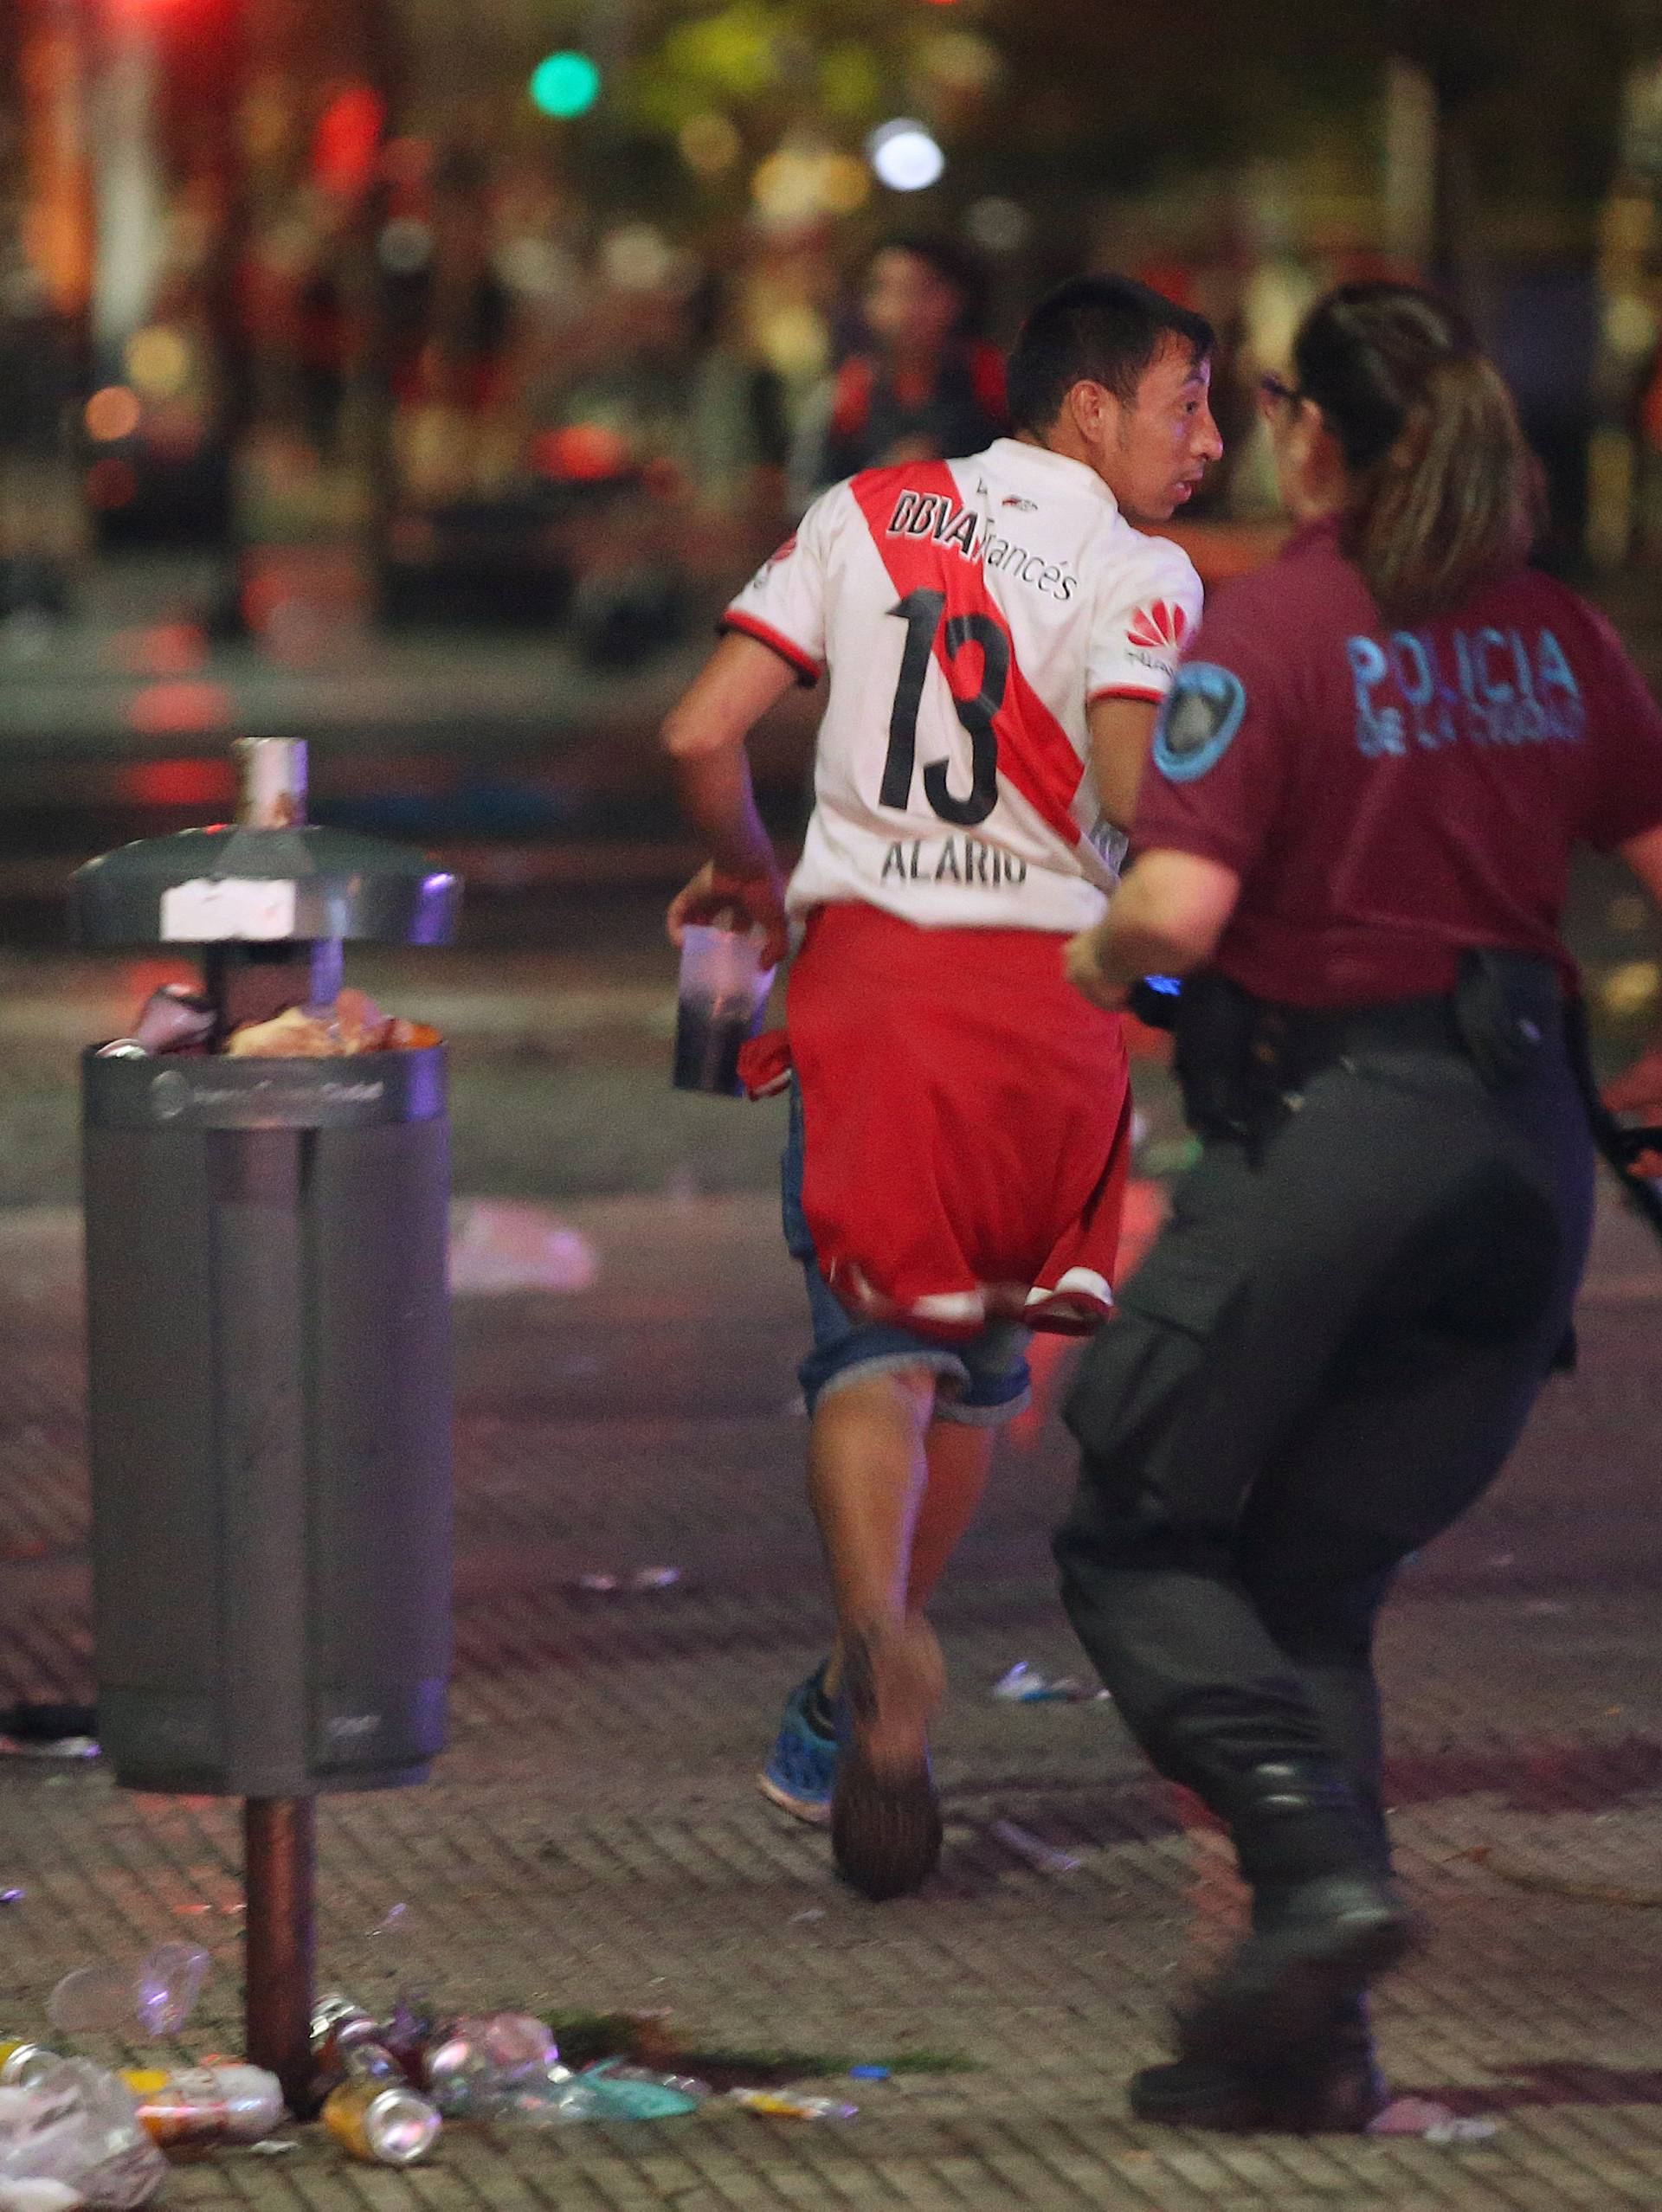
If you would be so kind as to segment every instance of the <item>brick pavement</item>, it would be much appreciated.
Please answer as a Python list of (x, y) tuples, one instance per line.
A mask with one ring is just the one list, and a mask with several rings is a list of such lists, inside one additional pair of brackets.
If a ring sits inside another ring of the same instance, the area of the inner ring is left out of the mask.
[[(460, 1660), (452, 1748), (425, 1790), (325, 1802), (321, 1821), (324, 1975), (375, 2000), (414, 1975), (461, 2006), (502, 2002), (576, 2009), (666, 2006), (699, 2042), (882, 2056), (924, 2049), (959, 2054), (974, 2071), (912, 2074), (856, 2091), (858, 2120), (818, 2129), (714, 2112), (680, 2122), (537, 2136), (451, 2129), (432, 2165), (403, 2176), (345, 2164), (313, 2131), (284, 2159), (220, 2156), (177, 2172), (171, 2204), (634, 2211), (634, 2207), (1197, 2208), (1662, 2206), (1662, 1683), (1657, 1670), (1656, 1354), (1662, 1265), (1632, 1221), (1607, 1213), (1586, 1308), (1581, 1372), (1556, 1386), (1499, 1493), (1408, 1575), (1386, 1638), (1397, 1828), (1408, 1886), (1436, 1934), (1382, 2003), (1383, 2044), (1396, 2086), (1501, 2121), (1491, 2141), (1441, 2150), (1414, 2139), (1216, 2141), (1141, 2127), (1124, 2113), (1123, 2077), (1156, 2049), (1173, 1991), (1234, 1908), (1222, 1861), (1130, 1752), (1105, 1703), (1012, 1707), (985, 1694), (1012, 1660), (1077, 1664), (1053, 1597), (1044, 1540), (1066, 1491), (1067, 1458), (1053, 1430), (1008, 1456), (994, 1501), (938, 1606), (956, 1690), (939, 1738), (950, 1831), (942, 1874), (923, 1898), (872, 1909), (838, 1889), (820, 1838), (778, 1821), (750, 1787), (778, 1693), (816, 1650), (826, 1617), (798, 1476), (802, 1424), (791, 1409), (796, 1296), (763, 1198), (619, 1199), (571, 1208), (602, 1264), (588, 1293), (461, 1302)], [(237, 1876), (233, 1808), (119, 1794), (97, 1770), (0, 1765), (0, 1880), (29, 1890), (0, 1919), (0, 2033), (35, 2029), (55, 1977), (99, 1952), (184, 1933), (221, 1955), (189, 2048), (229, 2048), (236, 2033)], [(84, 1694), (89, 1687), (73, 1214), (44, 1207), (0, 1213), (0, 1694)], [(564, 1586), (589, 1568), (680, 1565), (682, 1590), (635, 1601), (580, 1602)], [(990, 1833), (1003, 1817), (1079, 1859), (1072, 1874), (1037, 1873)]]

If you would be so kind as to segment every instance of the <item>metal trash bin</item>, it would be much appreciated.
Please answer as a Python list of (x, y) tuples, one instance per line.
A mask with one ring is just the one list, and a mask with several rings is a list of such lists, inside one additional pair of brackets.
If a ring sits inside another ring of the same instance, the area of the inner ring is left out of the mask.
[[(144, 1790), (275, 1797), (420, 1780), (442, 1744), (450, 1643), (451, 1386), (446, 1244), (449, 1179), (444, 1051), (437, 1045), (334, 1059), (83, 1057), (84, 1173), (96, 1645), (100, 1737), (120, 1784)], [(452, 934), (459, 886), (416, 853), (303, 822), (303, 749), (250, 744), (240, 825), (142, 841), (87, 865), (72, 882), (74, 931), (83, 945), (198, 945), (219, 1029), (338, 990), (343, 942), (439, 943)]]
[[(449, 1185), (445, 1052), (437, 1045), (314, 1058), (190, 1057), (119, 1045), (83, 1057), (84, 1176), (95, 1641), (100, 1738), (119, 1784), (141, 1790), (244, 1797), (248, 2054), (279, 2074), (293, 2111), (310, 2109), (315, 1795), (420, 1781), (442, 1745), (451, 1643), (451, 1362), (446, 1255)], [(404, 848), (305, 823), (305, 747), (281, 740), (242, 741), (244, 794), (237, 825), (133, 843), (77, 871), (70, 891), (73, 933), (83, 946), (199, 947), (216, 1044), (238, 1026), (338, 997), (346, 941), (435, 945), (452, 936), (458, 880)]]

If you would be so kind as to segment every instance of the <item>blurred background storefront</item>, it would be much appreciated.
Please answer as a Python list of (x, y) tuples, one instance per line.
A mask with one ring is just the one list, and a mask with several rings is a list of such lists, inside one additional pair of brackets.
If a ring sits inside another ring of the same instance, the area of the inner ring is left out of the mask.
[(1126, 0), (10, 0), (0, 34), (0, 550), (9, 614), (48, 623), (66, 612), (87, 551), (211, 542), (226, 563), (210, 618), (226, 633), (262, 619), (246, 554), (262, 543), (335, 546), (338, 583), (394, 621), (577, 621), (602, 662), (669, 634), (686, 573), (731, 577), (785, 518), (840, 364), (861, 348), (860, 273), (873, 248), (897, 230), (951, 241), (978, 265), (978, 335), (1003, 338), (1035, 290), (1078, 267), (1126, 267), (1205, 308), (1225, 333), (1222, 410), (1232, 447), (1208, 511), (1250, 520), (1267, 500), (1246, 394), (1259, 363), (1279, 358), (1302, 305), (1336, 277), (1417, 269), (1465, 297), (1511, 373), (1553, 486), (1555, 556), (1612, 567), (1656, 548), (1662, 466), (1655, 203), (1662, 167), (1662, 10), (1645, 0), (1426, 5), (1200, 4), (1182, 12)]
[[(237, 733), (306, 737), (317, 818), (425, 841), (467, 874), (468, 945), (522, 953), (538, 978), (569, 948), (596, 993), (661, 983), (660, 899), (691, 865), (655, 741), (659, 720), (706, 648), (709, 618), (828, 477), (866, 460), (974, 447), (999, 426), (998, 350), (1038, 292), (1077, 270), (1123, 267), (1205, 310), (1221, 332), (1215, 388), (1229, 455), (1181, 529), (1209, 583), (1264, 557), (1279, 534), (1253, 392), (1318, 291), (1348, 276), (1422, 274), (1464, 300), (1511, 376), (1552, 492), (1545, 557), (1589, 586), (1662, 678), (1662, 0), (0, 0), (0, 964), (25, 993), (34, 950), (59, 943), (68, 868), (122, 838), (210, 819), (231, 801), (228, 742)], [(1662, 965), (1645, 902), (1591, 865), (1575, 903), (1607, 1056), (1619, 1060), (1662, 1006)], [(753, 741), (763, 806), (784, 847), (801, 826), (815, 700), (793, 692)], [(592, 1122), (619, 1125), (621, 1090)]]

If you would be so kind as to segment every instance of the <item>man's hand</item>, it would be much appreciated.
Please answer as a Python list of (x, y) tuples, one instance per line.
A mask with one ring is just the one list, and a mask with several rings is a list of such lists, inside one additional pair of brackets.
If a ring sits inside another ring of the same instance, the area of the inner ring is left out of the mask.
[(1072, 937), (1064, 952), (1064, 968), (1068, 981), (1092, 1004), (1105, 1011), (1120, 1011), (1126, 1004), (1129, 986), (1111, 981), (1105, 975), (1100, 960), (1105, 941), (1103, 927), (1099, 926)]
[(721, 926), (724, 921), (741, 929), (755, 925), (765, 933), (760, 958), (764, 968), (776, 967), (783, 957), (789, 942), (783, 881), (776, 871), (741, 878), (707, 862), (672, 902), (666, 916), (670, 941), (680, 948), (687, 925)]
[[(1607, 1086), (1602, 1094), (1604, 1105), (1614, 1113), (1627, 1113), (1641, 1116), (1646, 1125), (1662, 1125), (1662, 1041), (1652, 1045), (1630, 1069)], [(1652, 1150), (1639, 1155), (1633, 1163), (1635, 1173), (1646, 1178), (1662, 1177), (1662, 1154)]]

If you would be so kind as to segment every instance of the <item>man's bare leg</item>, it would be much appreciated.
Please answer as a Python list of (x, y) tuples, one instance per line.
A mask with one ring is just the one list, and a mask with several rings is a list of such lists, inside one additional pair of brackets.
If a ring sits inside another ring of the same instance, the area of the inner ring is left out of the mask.
[(907, 1611), (907, 1589), (914, 1535), (931, 1483), (926, 1438), (931, 1428), (937, 1377), (921, 1364), (851, 1381), (821, 1397), (812, 1420), (808, 1456), (808, 1490), (826, 1555), (841, 1643), (851, 1630), (900, 1625)]
[[(810, 1444), (810, 1491), (830, 1566), (839, 1622), (875, 1617), (894, 1620), (923, 1609), (979, 1508), (990, 1473), (995, 1435), (991, 1428), (930, 1418), (923, 1433), (921, 1497), (912, 1371), (847, 1387), (823, 1401)], [(841, 1632), (821, 1678), (826, 1696), (834, 1696), (841, 1677)], [(905, 1594), (897, 1610), (892, 1593), (902, 1584)], [(838, 1415), (839, 1401), (858, 1400)]]
[(996, 1432), (993, 1427), (942, 1419), (931, 1421), (925, 1437), (927, 1486), (913, 1528), (906, 1598), (907, 1611), (920, 1611), (927, 1604), (944, 1569), (978, 1511), (990, 1476)]
[(914, 1541), (925, 1513), (936, 1460), (945, 1479), (928, 1529), (927, 1565), (937, 1573), (959, 1527), (966, 1455), (933, 1437), (934, 1373), (921, 1365), (849, 1383), (821, 1399), (809, 1439), (809, 1489), (827, 1557), (837, 1613), (841, 1685), (851, 1714), (850, 1737), (839, 1765), (832, 1810), (833, 1853), (852, 1884), (875, 1900), (899, 1895), (919, 1887), (938, 1859), (942, 1824), (929, 1770), (928, 1730), (944, 1689), (944, 1671), (933, 1631), (908, 1602)]

